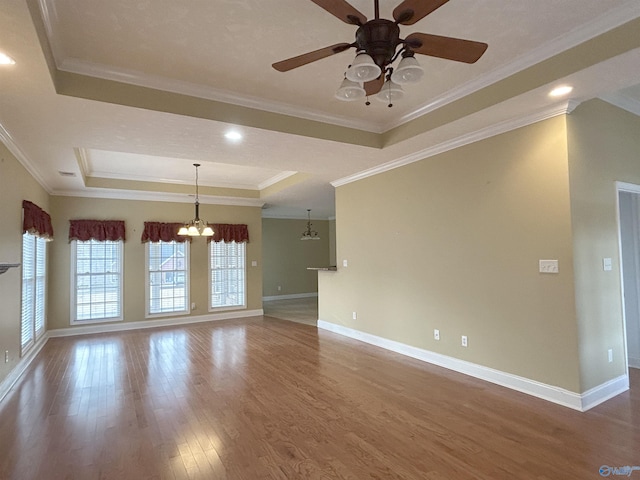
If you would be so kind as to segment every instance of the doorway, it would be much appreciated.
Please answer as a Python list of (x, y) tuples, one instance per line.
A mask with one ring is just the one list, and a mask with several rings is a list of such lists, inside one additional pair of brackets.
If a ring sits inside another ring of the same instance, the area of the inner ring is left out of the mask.
[(620, 246), (621, 255), (623, 290), (623, 301), (626, 335), (628, 367), (640, 369), (640, 186), (618, 182), (617, 186), (618, 194), (618, 203)]

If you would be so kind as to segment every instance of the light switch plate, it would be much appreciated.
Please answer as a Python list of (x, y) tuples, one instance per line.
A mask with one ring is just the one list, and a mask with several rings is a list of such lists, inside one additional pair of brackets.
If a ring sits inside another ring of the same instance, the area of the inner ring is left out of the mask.
[(612, 259), (610, 258), (603, 258), (603, 270), (606, 271), (611, 271), (612, 269)]
[(558, 265), (558, 260), (539, 260), (539, 272), (542, 273), (557, 273), (559, 272)]
[(343, 261), (343, 267), (347, 267), (348, 266), (348, 262), (345, 258)]

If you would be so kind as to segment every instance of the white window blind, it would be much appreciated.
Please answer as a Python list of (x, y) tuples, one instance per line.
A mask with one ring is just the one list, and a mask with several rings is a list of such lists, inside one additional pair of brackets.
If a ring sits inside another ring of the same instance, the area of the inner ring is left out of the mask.
[(73, 240), (72, 245), (72, 310), (73, 314), (72, 323), (80, 323), (90, 321), (109, 321), (122, 319), (122, 281), (123, 259), (123, 244), (122, 240), (114, 241), (99, 241), (93, 240), (83, 241)]
[(46, 240), (25, 232), (23, 236), (22, 267), (22, 297), (21, 320), (21, 354), (24, 355), (40, 336), (44, 332), (46, 320)]
[(245, 243), (209, 242), (209, 271), (210, 309), (229, 308), (240, 308), (246, 306), (246, 278)]
[(147, 313), (150, 315), (176, 313), (189, 313), (189, 242), (160, 242), (147, 242)]

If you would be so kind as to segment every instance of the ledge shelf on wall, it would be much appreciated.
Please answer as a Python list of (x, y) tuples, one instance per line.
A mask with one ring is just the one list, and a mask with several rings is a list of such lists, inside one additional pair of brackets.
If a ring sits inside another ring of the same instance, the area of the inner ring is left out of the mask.
[(12, 263), (0, 262), (0, 275), (6, 272), (9, 268), (16, 267), (16, 268), (20, 266), (20, 263)]

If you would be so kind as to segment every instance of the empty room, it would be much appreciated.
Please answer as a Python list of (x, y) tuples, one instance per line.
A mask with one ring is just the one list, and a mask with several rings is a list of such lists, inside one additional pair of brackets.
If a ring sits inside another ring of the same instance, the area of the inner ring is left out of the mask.
[(0, 13), (0, 479), (316, 479), (539, 480), (640, 477), (640, 27), (640, 4), (635, 0), (484, 0), (280, 0), (276, 1), (3, 0)]

